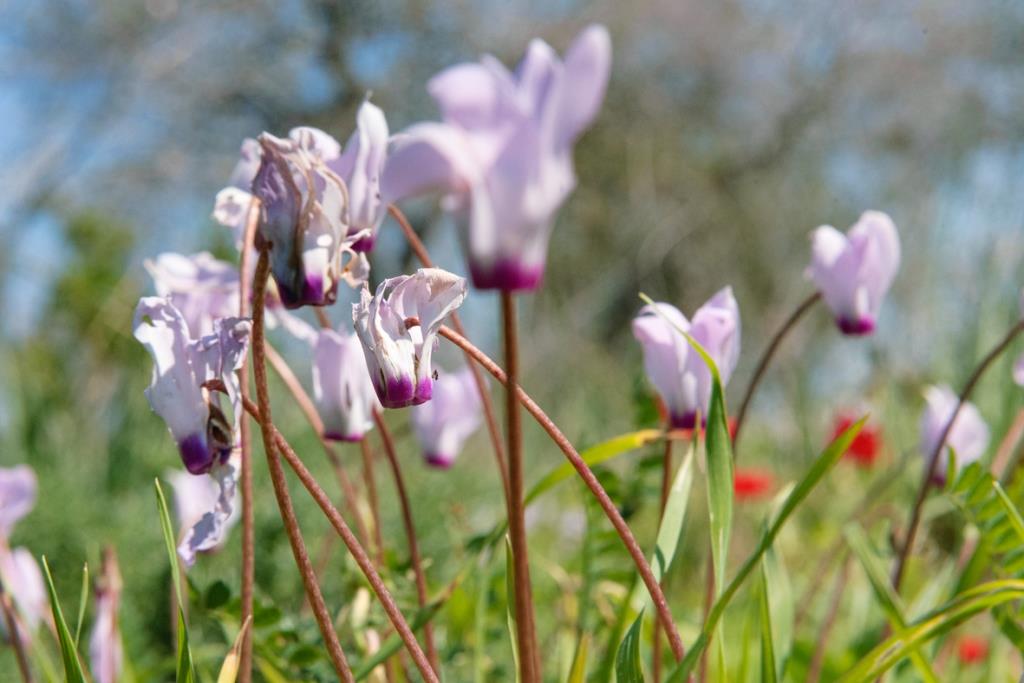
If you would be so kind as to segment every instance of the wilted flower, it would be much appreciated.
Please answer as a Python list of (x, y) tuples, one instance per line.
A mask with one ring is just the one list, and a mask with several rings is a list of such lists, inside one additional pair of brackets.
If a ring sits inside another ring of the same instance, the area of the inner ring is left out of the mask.
[(698, 412), (706, 419), (708, 410), (712, 383), (710, 370), (702, 358), (678, 329), (685, 330), (705, 348), (717, 365), (723, 384), (727, 383), (739, 359), (741, 326), (738, 306), (729, 286), (720, 291), (699, 309), (691, 322), (675, 307), (666, 303), (656, 303), (657, 310), (648, 304), (633, 321), (633, 334), (643, 347), (645, 369), (648, 377), (661, 396), (669, 411), (671, 427), (677, 429), (694, 428)]
[(343, 218), (347, 201), (345, 184), (310, 148), (316, 144), (317, 138), (310, 134), (299, 136), (300, 140), (278, 138), (265, 132), (259, 138), (262, 149), (262, 163), (253, 183), (253, 193), (260, 199), (261, 209), (258, 239), (269, 246), (271, 251), (271, 271), (283, 304), (289, 309), (307, 305), (327, 306), (336, 300), (338, 282), (344, 275), (342, 255), (352, 243), (344, 243), (348, 232)]
[[(867, 468), (873, 466), (881, 450), (881, 434), (879, 430), (868, 424), (864, 424), (851, 443), (844, 456), (856, 462), (859, 466)], [(859, 419), (848, 415), (840, 415), (836, 420), (833, 428), (832, 439), (836, 439), (854, 424)]]
[[(172, 487), (175, 513), (182, 538), (188, 538), (194, 528), (213, 510), (217, 510), (223, 491), (217, 480), (209, 476), (197, 476), (181, 470), (177, 470), (166, 473), (165, 478)], [(232, 527), (237, 523), (238, 513), (236, 505), (238, 497), (237, 488), (231, 487), (230, 494), (231, 498), (228, 502), (229, 512), (222, 523), (216, 539), (207, 539), (200, 550), (205, 551), (215, 550), (222, 545)]]
[(751, 501), (763, 498), (769, 495), (774, 487), (774, 478), (770, 472), (754, 468), (739, 468), (734, 471), (734, 495), (740, 501)]
[[(0, 468), (0, 581), (7, 596), (13, 599), (17, 628), (21, 641), (27, 643), (39, 622), (48, 612), (48, 599), (39, 567), (32, 553), (24, 548), (9, 548), (8, 539), (16, 523), (34, 508), (37, 492), (36, 474), (26, 464), (11, 468)], [(0, 618), (0, 633), (9, 636), (5, 619)]]
[(239, 278), (237, 269), (229, 263), (216, 259), (208, 251), (188, 256), (170, 252), (161, 254), (152, 260), (148, 259), (143, 264), (153, 279), (157, 295), (168, 300), (184, 317), (191, 335), (197, 338), (213, 333), (213, 320), (238, 314), (239, 308)]
[(194, 474), (207, 473), (216, 463), (225, 463), (236, 443), (235, 430), (222, 411), (219, 400), (220, 388), (227, 393), (232, 405), (232, 415), (236, 426), (241, 408), (236, 372), (245, 357), (251, 329), (251, 321), (235, 318), (227, 318), (214, 321), (212, 334), (193, 339), (183, 316), (170, 301), (159, 297), (144, 297), (137, 305), (134, 322), (134, 336), (148, 349), (154, 360), (153, 381), (145, 393), (153, 410), (163, 418), (176, 441), (185, 467)]
[(122, 587), (122, 581), (114, 549), (108, 546), (104, 550), (102, 561), (101, 575), (96, 590), (95, 619), (89, 647), (91, 669), (95, 683), (116, 683), (121, 677), (123, 666), (123, 647), (118, 617)]
[(866, 211), (845, 236), (832, 226), (821, 226), (812, 233), (812, 259), (807, 272), (836, 318), (837, 325), (844, 334), (853, 335), (869, 334), (874, 330), (882, 300), (894, 280), (900, 261), (900, 245), (897, 231), (891, 218), (883, 212)]
[(461, 450), (464, 443), (480, 425), (482, 408), (480, 395), (471, 369), (466, 367), (456, 373), (442, 373), (434, 383), (432, 400), (413, 407), (411, 416), (413, 427), (427, 463), (433, 466), (444, 468), (450, 467)]
[(989, 648), (987, 642), (983, 639), (976, 636), (966, 635), (961, 637), (957, 645), (957, 655), (959, 660), (962, 665), (972, 665), (984, 661), (987, 657)]
[(445, 192), (443, 207), (455, 215), (475, 287), (489, 289), (518, 290), (537, 288), (543, 275), (548, 241), (557, 210), (574, 188), (576, 181), (572, 158), (573, 143), (596, 115), (603, 100), (610, 70), (611, 50), (607, 29), (591, 25), (577, 37), (562, 60), (543, 40), (533, 40), (514, 74), (489, 55), (477, 63), (464, 63), (446, 69), (428, 82), (428, 90), (439, 106), (443, 123), (419, 123), (394, 139), (394, 148), (385, 168), (382, 189), (387, 201), (431, 191)]
[[(461, 304), (466, 294), (466, 280), (439, 268), (419, 269), (414, 275), (387, 279), (380, 283), (372, 297), (366, 287), (362, 290), (360, 302), (353, 305), (353, 318), (355, 330), (362, 344), (368, 369), (379, 399), (384, 407), (397, 408), (422, 403), (430, 399), (432, 394), (432, 377), (431, 356), (437, 333), (444, 318)], [(408, 318), (418, 318), (419, 325), (407, 326)]]
[[(988, 427), (977, 408), (968, 402), (961, 407), (946, 440), (932, 475), (937, 480), (944, 480), (948, 464), (950, 447), (955, 453), (958, 469), (981, 458), (987, 448), (990, 436)], [(930, 386), (925, 391), (926, 407), (920, 422), (922, 451), (925, 458), (929, 458), (936, 448), (944, 430), (952, 418), (959, 402), (957, 395), (948, 386)]]

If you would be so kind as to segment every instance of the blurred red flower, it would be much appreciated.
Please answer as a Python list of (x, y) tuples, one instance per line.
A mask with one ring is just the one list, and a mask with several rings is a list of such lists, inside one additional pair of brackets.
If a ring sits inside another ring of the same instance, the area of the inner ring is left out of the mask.
[(772, 474), (768, 471), (752, 468), (742, 468), (734, 471), (734, 493), (737, 499), (744, 501), (751, 501), (765, 497), (771, 493), (775, 484)]
[[(866, 423), (854, 439), (844, 456), (854, 461), (859, 465), (866, 468), (872, 467), (880, 454), (882, 442), (880, 430)], [(835, 439), (859, 419), (848, 415), (840, 415), (836, 420), (831, 439)]]
[(958, 657), (962, 665), (968, 665), (978, 663), (982, 661), (987, 657), (988, 651), (988, 646), (987, 641), (979, 637), (975, 636), (966, 635), (961, 637), (958, 643)]

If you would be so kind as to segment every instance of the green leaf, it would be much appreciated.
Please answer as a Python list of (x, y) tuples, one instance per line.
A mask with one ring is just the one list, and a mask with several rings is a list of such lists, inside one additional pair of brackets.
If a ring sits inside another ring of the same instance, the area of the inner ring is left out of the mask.
[(569, 675), (567, 679), (567, 683), (585, 683), (586, 677), (587, 656), (591, 637), (589, 633), (583, 633), (578, 643)]
[(655, 579), (659, 581), (667, 574), (676, 553), (684, 524), (693, 477), (693, 464), (695, 446), (692, 441), (689, 449), (674, 477), (657, 535), (655, 557), (651, 564)]
[(792, 649), (795, 617), (795, 608), (791, 585), (782, 559), (774, 547), (769, 547), (762, 561), (763, 578), (767, 586), (767, 601), (771, 616), (772, 637), (777, 678), (782, 681), (785, 677), (785, 672)]
[(88, 564), (83, 565), (82, 583), (74, 640), (76, 650), (80, 642), (80, 637), (89, 595), (89, 577)]
[[(868, 578), (876, 598), (886, 614), (892, 628), (897, 632), (906, 628), (907, 622), (905, 615), (906, 610), (901, 599), (894, 589), (869, 540), (859, 525), (851, 522), (843, 531), (847, 542), (857, 557)], [(911, 654), (911, 659), (921, 679), (929, 683), (938, 683), (938, 677), (920, 651), (916, 651)]]
[(977, 614), (1014, 600), (1024, 598), (1024, 580), (999, 580), (983, 584), (958, 596), (942, 607), (926, 615), (907, 628), (896, 633), (873, 649), (857, 663), (840, 679), (840, 683), (866, 683), (879, 677), (900, 661), (930, 641), (947, 633), (954, 628)]
[(616, 675), (617, 683), (643, 683), (644, 679), (642, 665), (640, 659), (640, 631), (643, 619), (643, 613), (641, 612), (631, 626), (618, 649), (616, 660)]
[(50, 570), (45, 555), (42, 559), (44, 575), (53, 617), (55, 624), (67, 683), (83, 683), (87, 680), (73, 639), (66, 623), (54, 586)]
[(734, 578), (713, 604), (700, 634), (678, 667), (668, 677), (669, 682), (686, 682), (708, 644), (722, 614), (740, 587), (773, 543), (779, 532), (793, 512), (845, 453), (867, 419), (866, 415), (842, 433), (825, 449), (802, 479), (795, 486), (762, 536), (756, 549), (746, 560)]
[(170, 565), (173, 584), (173, 592), (176, 602), (178, 614), (177, 639), (177, 652), (176, 683), (195, 683), (198, 679), (195, 669), (194, 661), (189, 641), (187, 625), (182, 604), (181, 588), (182, 584), (180, 571), (168, 506), (159, 481), (155, 479), (154, 482), (162, 531)]
[(764, 561), (762, 561), (761, 572), (761, 578), (759, 595), (760, 631), (761, 657), (761, 682), (766, 683), (777, 683), (777, 668), (774, 644), (773, 640), (771, 610), (768, 597), (769, 593), (768, 581), (764, 567)]

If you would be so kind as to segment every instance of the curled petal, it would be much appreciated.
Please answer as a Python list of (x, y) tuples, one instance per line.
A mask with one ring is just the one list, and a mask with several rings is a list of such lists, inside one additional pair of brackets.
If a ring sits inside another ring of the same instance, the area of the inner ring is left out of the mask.
[(31, 511), (35, 504), (37, 495), (37, 483), (36, 476), (32, 468), (26, 465), (20, 465), (10, 468), (0, 468), (0, 539), (9, 538), (16, 523)]
[(261, 160), (261, 153), (260, 146), (257, 140), (247, 137), (242, 144), (240, 152), (240, 158), (232, 172), (229, 181), (229, 185), (249, 193)]
[(144, 266), (152, 278), (158, 296), (166, 298), (182, 313), (191, 335), (197, 337), (212, 333), (214, 319), (237, 314), (239, 307), (239, 275), (233, 265), (215, 258), (207, 251), (189, 256), (168, 252), (146, 260)]
[(212, 216), (216, 222), (232, 231), (236, 248), (241, 250), (246, 223), (254, 196), (247, 191), (232, 187), (227, 187), (218, 192), (216, 197)]
[(232, 459), (224, 464), (214, 466), (209, 475), (216, 487), (216, 494), (211, 504), (184, 534), (178, 546), (178, 554), (185, 566), (190, 567), (194, 564), (197, 553), (213, 550), (222, 544), (227, 533), (234, 524), (236, 515), (238, 464), (237, 459)]
[(389, 133), (386, 119), (381, 109), (367, 101), (361, 105), (357, 115), (357, 128), (346, 144), (345, 149), (334, 168), (347, 185), (349, 197), (349, 235), (362, 231), (367, 231), (362, 238), (353, 242), (353, 249), (360, 252), (369, 251), (372, 247), (376, 233), (383, 219), (386, 207), (381, 198), (381, 178), (386, 157)]

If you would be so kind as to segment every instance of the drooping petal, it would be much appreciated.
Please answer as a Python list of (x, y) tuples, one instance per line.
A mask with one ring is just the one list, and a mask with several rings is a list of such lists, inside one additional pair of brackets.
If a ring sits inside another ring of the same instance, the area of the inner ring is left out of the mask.
[(246, 138), (241, 145), (240, 157), (229, 179), (229, 185), (247, 192), (251, 191), (252, 183), (260, 164), (261, 158), (260, 146), (257, 140), (250, 138)]
[(0, 543), (10, 536), (16, 523), (31, 511), (35, 504), (37, 495), (37, 482), (35, 474), (31, 467), (24, 465), (20, 465), (10, 468), (0, 468)]
[[(707, 351), (716, 364), (723, 384), (727, 384), (738, 362), (740, 349), (741, 324), (738, 305), (733, 295), (731, 287), (726, 287), (717, 293), (695, 313), (691, 325), (690, 333)], [(711, 393), (711, 373), (703, 358), (698, 353), (691, 353), (687, 360), (687, 367), (697, 380), (699, 401), (706, 415)]]
[(324, 436), (329, 439), (347, 441), (358, 441), (373, 427), (373, 411), (380, 407), (370, 376), (359, 338), (353, 333), (340, 333), (333, 330), (322, 330), (317, 333), (313, 346), (313, 396), (324, 427)]
[(612, 53), (610, 36), (606, 28), (600, 25), (591, 25), (582, 31), (567, 51), (564, 60), (565, 73), (557, 124), (558, 143), (562, 145), (570, 145), (595, 118), (603, 102), (610, 74)]
[[(46, 618), (49, 613), (49, 603), (41, 571), (33, 553), (22, 547), (8, 549), (6, 545), (0, 544), (0, 577), (6, 593), (13, 598), (16, 614), (17, 631), (23, 643), (29, 643), (40, 622)], [(0, 619), (0, 631), (8, 636), (6, 619)]]
[(238, 314), (239, 306), (239, 278), (237, 270), (233, 265), (215, 258), (208, 252), (185, 256), (170, 251), (144, 261), (144, 266), (152, 278), (158, 296), (168, 299), (184, 317), (191, 335), (197, 338), (212, 332), (214, 319)]
[(508, 81), (503, 82), (495, 76), (495, 72), (483, 64), (473, 63), (463, 63), (445, 69), (430, 79), (427, 84), (427, 90), (432, 99), (437, 103), (443, 120), (466, 129), (482, 129), (490, 126), (500, 117), (503, 110), (509, 106), (509, 94)]
[(228, 531), (235, 523), (237, 497), (237, 480), (240, 463), (237, 457), (233, 457), (224, 464), (217, 464), (210, 470), (209, 477), (216, 485), (216, 495), (210, 506), (185, 532), (178, 546), (178, 554), (185, 566), (190, 567), (194, 564), (197, 553), (213, 550), (222, 544)]
[(96, 591), (95, 615), (89, 648), (91, 669), (95, 683), (116, 683), (121, 679), (124, 657), (119, 618), (119, 613), (122, 584), (121, 576), (113, 549), (109, 546), (104, 553), (100, 581)]
[(289, 131), (289, 138), (295, 141), (304, 150), (326, 162), (337, 159), (341, 154), (341, 144), (332, 136), (319, 128), (303, 126), (294, 128)]
[(465, 368), (455, 373), (441, 373), (434, 383), (432, 400), (412, 407), (411, 416), (413, 427), (427, 463), (436, 467), (446, 468), (451, 466), (468, 438), (478, 429), (482, 419), (480, 395), (470, 368)]
[(366, 100), (360, 107), (357, 116), (357, 128), (347, 142), (344, 152), (333, 167), (347, 185), (349, 200), (349, 235), (362, 231), (368, 231), (367, 235), (353, 243), (352, 248), (358, 252), (368, 251), (372, 248), (377, 230), (384, 216), (386, 207), (381, 198), (381, 178), (387, 153), (388, 137), (388, 126), (383, 111)]

